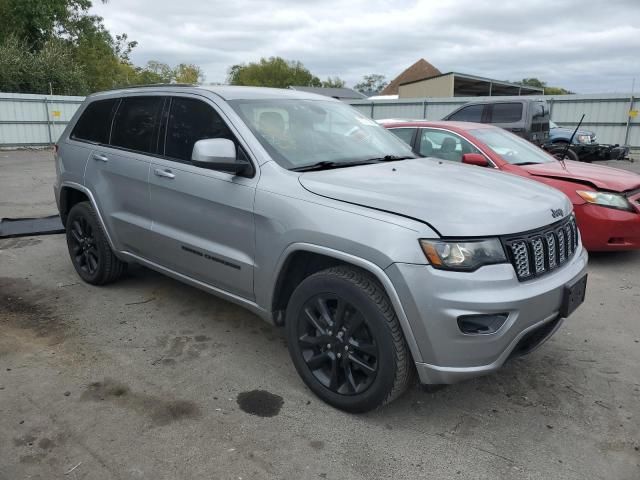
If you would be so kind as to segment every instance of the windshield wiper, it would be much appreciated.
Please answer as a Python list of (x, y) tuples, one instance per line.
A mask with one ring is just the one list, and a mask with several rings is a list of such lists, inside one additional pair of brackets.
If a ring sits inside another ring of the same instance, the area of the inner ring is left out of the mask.
[(382, 157), (371, 158), (366, 161), (371, 162), (382, 162), (397, 161), (409, 159), (414, 159), (418, 157), (412, 156), (400, 156), (390, 155), (386, 155)]
[(326, 161), (322, 161), (315, 163), (293, 168), (289, 170), (299, 172), (321, 170), (330, 169), (353, 165), (353, 163), (340, 162)]
[(536, 165), (541, 163), (543, 162), (536, 162), (526, 161), (528, 162), (512, 163), (512, 165), (524, 166), (525, 165)]
[(360, 161), (344, 162), (322, 161), (308, 165), (292, 168), (289, 170), (299, 172), (325, 170), (371, 164), (375, 163), (402, 160), (416, 158), (412, 156), (403, 156), (385, 155), (387, 156), (371, 158)]

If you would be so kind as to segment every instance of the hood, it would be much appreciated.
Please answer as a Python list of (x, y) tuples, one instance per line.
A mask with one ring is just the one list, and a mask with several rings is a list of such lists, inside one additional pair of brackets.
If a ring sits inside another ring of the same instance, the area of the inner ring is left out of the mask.
[(609, 167), (580, 162), (570, 161), (566, 160), (564, 168), (561, 162), (557, 161), (541, 164), (522, 166), (526, 171), (535, 176), (551, 178), (556, 178), (590, 185), (598, 189), (620, 192), (640, 188), (640, 175), (625, 170)]
[[(563, 127), (558, 127), (554, 128), (549, 129), (556, 135), (559, 133), (564, 134), (568, 137), (570, 137), (573, 133), (574, 129), (567, 128)], [(575, 138), (579, 135), (584, 135), (595, 136), (595, 132), (586, 130), (578, 130), (576, 133)]]
[(552, 209), (561, 209), (566, 216), (573, 208), (567, 197), (557, 190), (521, 177), (478, 167), (431, 159), (418, 159), (303, 173), (298, 179), (304, 188), (318, 195), (413, 218), (428, 224), (444, 237), (492, 236), (523, 232), (550, 224), (560, 219), (552, 216)]

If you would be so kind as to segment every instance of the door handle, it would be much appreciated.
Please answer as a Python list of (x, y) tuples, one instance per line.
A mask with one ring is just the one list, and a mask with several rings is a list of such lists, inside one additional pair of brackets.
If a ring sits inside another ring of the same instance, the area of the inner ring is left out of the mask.
[(92, 154), (92, 158), (97, 161), (106, 162), (108, 162), (108, 158), (104, 155), (100, 154), (93, 153), (95, 154)]
[(165, 170), (158, 168), (157, 167), (154, 171), (154, 175), (170, 179), (174, 179), (176, 175), (172, 173), (171, 170), (165, 169)]

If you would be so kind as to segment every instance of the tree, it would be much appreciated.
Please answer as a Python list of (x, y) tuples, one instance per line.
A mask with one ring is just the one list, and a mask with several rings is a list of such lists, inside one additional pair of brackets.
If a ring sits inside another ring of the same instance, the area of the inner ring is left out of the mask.
[(297, 61), (286, 60), (280, 57), (271, 57), (267, 58), (261, 58), (259, 62), (252, 62), (248, 64), (242, 64), (234, 65), (229, 68), (227, 80), (229, 84), (234, 85), (262, 86), (266, 87), (287, 88), (292, 85), (303, 86), (321, 86), (322, 84), (319, 79), (310, 72), (301, 62)]
[(174, 77), (174, 72), (172, 68), (167, 64), (160, 62), (156, 60), (150, 60), (142, 71), (146, 74), (150, 76), (155, 76), (153, 81), (145, 82), (148, 83), (168, 83), (172, 81)]
[(536, 87), (544, 89), (544, 94), (549, 95), (561, 95), (569, 94), (574, 93), (563, 88), (559, 87), (555, 87), (547, 86), (547, 83), (536, 78), (526, 78), (516, 83), (526, 86)]
[(82, 95), (88, 93), (89, 89), (86, 80), (84, 71), (74, 59), (74, 52), (68, 43), (55, 38), (46, 41), (39, 51), (31, 52), (26, 40), (19, 40), (14, 36), (10, 36), (0, 43), (0, 91), (25, 92), (44, 94), (49, 94), (51, 89), (55, 94), (68, 95)]
[(138, 45), (138, 41), (128, 41), (128, 36), (125, 32), (119, 35), (116, 35), (114, 45), (114, 52), (121, 62), (126, 63), (130, 63), (130, 54), (133, 49)]
[(173, 70), (175, 81), (178, 83), (196, 84), (204, 80), (204, 75), (200, 67), (196, 65), (192, 64), (180, 64)]
[(331, 78), (333, 77), (327, 77), (327, 79), (323, 81), (322, 82), (322, 87), (327, 88), (341, 88), (345, 87), (345, 81), (340, 78), (336, 76), (337, 77)]
[[(36, 51), (42, 48), (47, 41), (53, 38), (65, 38), (73, 41), (89, 25), (101, 21), (100, 17), (89, 15), (89, 10), (92, 5), (92, 0), (0, 0), (0, 38), (5, 38), (12, 34), (25, 41), (31, 50)], [(104, 4), (108, 0), (102, 0)]]
[(388, 83), (384, 75), (376, 74), (370, 74), (364, 76), (362, 81), (354, 86), (354, 89), (366, 95), (372, 95), (378, 93), (385, 88)]
[(180, 64), (175, 70), (160, 62), (149, 62), (145, 68), (133, 66), (129, 55), (139, 42), (130, 40), (125, 32), (113, 37), (105, 27), (101, 17), (89, 14), (93, 0), (0, 0), (0, 90), (6, 91), (32, 93), (48, 93), (50, 82), (55, 93), (83, 95), (90, 92), (144, 83), (168, 83), (179, 77), (181, 81), (195, 83), (204, 76), (198, 66), (190, 64)]

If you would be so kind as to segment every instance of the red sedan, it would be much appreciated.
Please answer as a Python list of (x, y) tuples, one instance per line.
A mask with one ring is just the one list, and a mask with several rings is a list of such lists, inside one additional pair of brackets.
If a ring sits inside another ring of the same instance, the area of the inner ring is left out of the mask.
[(624, 170), (572, 161), (561, 162), (534, 145), (507, 131), (490, 125), (464, 122), (444, 122), (387, 120), (379, 122), (410, 145), (417, 154), (424, 157), (432, 157), (495, 169), (529, 178), (557, 188), (571, 199), (580, 229), (584, 246), (591, 251), (603, 251), (640, 249), (640, 175)]

